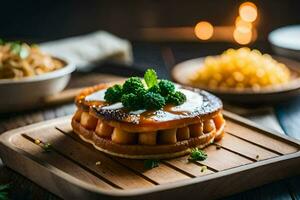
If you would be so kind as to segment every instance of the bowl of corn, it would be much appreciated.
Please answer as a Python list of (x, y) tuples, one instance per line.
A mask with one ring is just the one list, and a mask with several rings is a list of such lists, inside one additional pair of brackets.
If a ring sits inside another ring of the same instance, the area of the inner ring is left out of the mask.
[(172, 73), (173, 79), (179, 83), (211, 91), (225, 100), (244, 102), (249, 102), (258, 103), (274, 101), (297, 95), (300, 93), (300, 64), (296, 61), (284, 58), (274, 57), (268, 54), (263, 54), (257, 50), (252, 50), (246, 47), (238, 49), (229, 49), (223, 52), (222, 54), (213, 56), (208, 56), (204, 58), (198, 58), (190, 60), (177, 64), (173, 69)]

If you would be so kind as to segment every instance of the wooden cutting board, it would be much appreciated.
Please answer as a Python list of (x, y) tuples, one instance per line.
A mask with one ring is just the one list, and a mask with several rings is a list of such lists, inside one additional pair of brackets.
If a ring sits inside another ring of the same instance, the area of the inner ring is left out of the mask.
[[(0, 152), (5, 164), (48, 190), (65, 199), (97, 199), (101, 198), (110, 199), (152, 199), (165, 198), (214, 199), (246, 190), (279, 179), (296, 174), (300, 172), (300, 142), (259, 127), (251, 122), (228, 112), (223, 112), (227, 122), (225, 137), (220, 142), (212, 144), (205, 149), (209, 157), (204, 161), (198, 162), (188, 162), (188, 156), (181, 157), (174, 159), (161, 161), (159, 167), (148, 170), (144, 168), (143, 161), (122, 159), (110, 156), (96, 150), (92, 146), (81, 141), (72, 131), (70, 124), (71, 116), (65, 117), (28, 126), (6, 132), (0, 136)], [(42, 146), (46, 143), (51, 143), (51, 149), (47, 153)], [(36, 139), (40, 140), (42, 144), (35, 144)]]

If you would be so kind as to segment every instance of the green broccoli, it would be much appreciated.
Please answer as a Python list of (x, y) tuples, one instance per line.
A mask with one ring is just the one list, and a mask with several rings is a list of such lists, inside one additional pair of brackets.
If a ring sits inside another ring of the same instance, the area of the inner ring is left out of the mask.
[(104, 98), (107, 102), (111, 103), (115, 103), (120, 101), (123, 94), (122, 90), (122, 86), (118, 84), (115, 84), (115, 85), (111, 87), (106, 90)]
[(178, 91), (175, 92), (167, 95), (166, 100), (166, 102), (171, 104), (178, 105), (179, 105), (185, 102), (186, 101), (186, 97), (182, 92)]
[(167, 96), (167, 95), (175, 92), (175, 86), (171, 81), (165, 80), (161, 80), (158, 84), (161, 91), (161, 95), (163, 96)]
[(144, 107), (148, 110), (157, 110), (163, 107), (166, 103), (164, 97), (159, 94), (151, 92), (149, 92), (145, 94), (143, 100), (144, 98)]
[(151, 92), (155, 93), (160, 94), (161, 91), (159, 86), (157, 84), (155, 85), (154, 85), (147, 90), (147, 92)]
[(121, 97), (121, 101), (124, 107), (129, 110), (138, 110), (144, 108), (142, 107), (143, 99), (143, 98), (138, 95), (131, 93), (129, 94), (125, 94)]
[(132, 93), (134, 94), (138, 94), (139, 91), (140, 93), (143, 88), (144, 90), (144, 85), (141, 80), (140, 78), (136, 77), (132, 77), (128, 79), (127, 79), (123, 85), (123, 93), (126, 94)]

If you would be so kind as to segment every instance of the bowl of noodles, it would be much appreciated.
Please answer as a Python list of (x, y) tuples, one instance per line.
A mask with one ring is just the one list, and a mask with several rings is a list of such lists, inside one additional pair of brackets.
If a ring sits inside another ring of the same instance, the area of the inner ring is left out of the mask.
[(53, 57), (41, 51), (37, 45), (29, 45), (25, 43), (15, 42), (6, 42), (0, 41), (0, 91), (1, 95), (0, 102), (0, 112), (17, 111), (32, 108), (42, 104), (45, 97), (55, 94), (63, 90), (66, 86), (70, 79), (71, 74), (75, 69), (74, 65), (66, 61), (59, 58)]

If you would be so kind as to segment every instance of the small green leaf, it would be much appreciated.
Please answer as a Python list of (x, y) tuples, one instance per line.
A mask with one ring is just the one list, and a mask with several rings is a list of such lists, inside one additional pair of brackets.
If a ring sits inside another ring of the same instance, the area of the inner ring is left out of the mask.
[(157, 75), (155, 71), (153, 69), (149, 69), (145, 72), (144, 77), (144, 79), (148, 87), (149, 88), (150, 88), (158, 83)]
[(5, 43), (3, 39), (0, 38), (0, 45), (4, 45), (4, 43)]
[(193, 148), (191, 151), (189, 159), (191, 161), (202, 161), (206, 159), (207, 158), (207, 154), (203, 151), (197, 148)]
[(46, 143), (41, 147), (43, 148), (45, 152), (50, 152), (52, 148), (51, 144), (50, 143)]
[(27, 56), (28, 58), (29, 53), (28, 49), (18, 42), (13, 42), (10, 44), (11, 52), (19, 56), (20, 58), (25, 59)]
[(148, 159), (150, 160), (145, 160), (144, 163), (144, 168), (147, 169), (151, 169), (159, 166), (159, 161), (158, 160), (154, 160)]
[(21, 45), (19, 43), (15, 42), (13, 42), (12, 44), (11, 42), (10, 49), (11, 47), (11, 52), (15, 54), (19, 55), (19, 54), (21, 50)]

